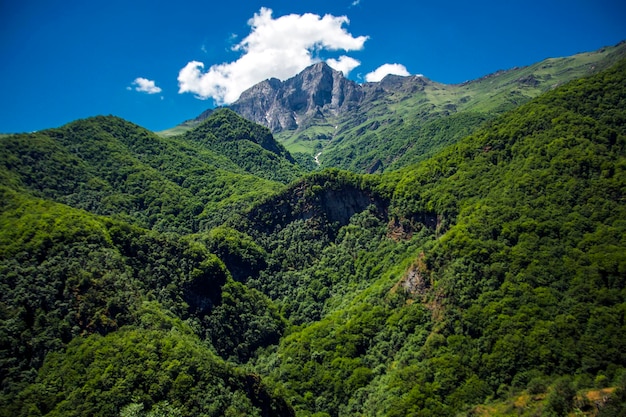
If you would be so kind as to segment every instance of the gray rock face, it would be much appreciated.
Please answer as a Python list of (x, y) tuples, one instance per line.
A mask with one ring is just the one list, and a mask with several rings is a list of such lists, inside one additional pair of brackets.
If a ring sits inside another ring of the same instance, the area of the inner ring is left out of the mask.
[(284, 130), (292, 130), (302, 127), (306, 127), (311, 120), (336, 116), (357, 106), (363, 99), (364, 93), (360, 85), (344, 77), (342, 73), (334, 70), (324, 63), (317, 63), (307, 68), (297, 75), (283, 82), (274, 78), (266, 80), (254, 86), (242, 93), (239, 99), (229, 107), (245, 118), (266, 126), (275, 133)]
[(329, 118), (336, 118), (355, 110), (361, 109), (369, 103), (381, 99), (386, 95), (401, 92), (409, 94), (424, 88), (430, 81), (420, 76), (406, 76), (388, 75), (379, 82), (357, 83), (344, 77), (342, 73), (331, 68), (323, 61), (309, 67), (290, 79), (283, 81), (273, 78), (259, 83), (242, 93), (239, 99), (228, 107), (247, 119), (266, 126), (274, 133), (286, 130), (304, 129), (317, 122), (323, 122)]

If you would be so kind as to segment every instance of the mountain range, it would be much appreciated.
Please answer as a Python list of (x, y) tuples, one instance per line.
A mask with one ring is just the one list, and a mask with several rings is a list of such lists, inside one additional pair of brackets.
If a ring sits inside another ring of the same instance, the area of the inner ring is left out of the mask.
[[(246, 90), (238, 100), (228, 107), (247, 119), (268, 127), (280, 142), (294, 155), (302, 152), (305, 156), (300, 161), (315, 159), (321, 167), (336, 167), (364, 173), (380, 172), (401, 167), (422, 160), (451, 143), (470, 133), (474, 127), (543, 93), (573, 79), (600, 71), (626, 56), (626, 43), (564, 58), (551, 58), (529, 66), (497, 71), (479, 79), (459, 84), (449, 85), (436, 82), (422, 76), (406, 76), (388, 75), (382, 81), (358, 84), (322, 62), (312, 65), (288, 80), (268, 79)], [(179, 132), (197, 125), (211, 113), (212, 109), (164, 134)]]
[(448, 86), (417, 76), (388, 76), (379, 83), (356, 84), (321, 63), (287, 81), (267, 80), (244, 93), (232, 107), (214, 109), (172, 131), (158, 134), (114, 116), (96, 116), (37, 133), (0, 136), (0, 416), (283, 416), (314, 417), (365, 416), (617, 416), (626, 414), (626, 49), (624, 43), (603, 50), (496, 73), (461, 85)]

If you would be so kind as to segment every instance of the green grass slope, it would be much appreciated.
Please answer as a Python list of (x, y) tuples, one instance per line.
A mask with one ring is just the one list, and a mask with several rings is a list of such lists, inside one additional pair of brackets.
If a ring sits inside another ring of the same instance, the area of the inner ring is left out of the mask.
[(426, 80), (421, 85), (404, 81), (407, 85), (370, 102), (363, 103), (357, 112), (348, 114), (335, 121), (332, 126), (313, 126), (302, 131), (290, 131), (279, 133), (276, 137), (291, 150), (303, 152), (306, 145), (310, 156), (321, 153), (318, 158), (322, 167), (335, 167), (360, 172), (381, 172), (400, 168), (426, 159), (450, 144), (454, 143), (470, 133), (485, 121), (491, 119), (573, 79), (590, 75), (608, 67), (626, 55), (626, 42), (615, 46), (563, 58), (552, 58), (529, 66), (496, 72), (480, 79), (456, 85), (448, 85)]

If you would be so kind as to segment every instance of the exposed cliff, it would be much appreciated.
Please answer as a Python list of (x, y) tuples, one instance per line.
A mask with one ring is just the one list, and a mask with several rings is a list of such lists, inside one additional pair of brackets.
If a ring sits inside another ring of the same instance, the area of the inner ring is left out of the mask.
[(274, 78), (266, 80), (243, 92), (239, 99), (229, 107), (244, 117), (268, 127), (274, 132), (285, 130), (291, 130), (306, 126), (314, 119), (323, 119), (337, 115), (357, 106), (363, 99), (364, 93), (361, 87), (356, 83), (344, 77), (342, 73), (331, 68), (327, 64), (320, 62), (309, 67), (292, 78), (282, 81)]
[(332, 240), (339, 228), (348, 224), (353, 216), (369, 208), (381, 220), (388, 223), (389, 235), (399, 240), (410, 237), (414, 232), (425, 227), (434, 231), (440, 227), (441, 216), (433, 212), (419, 211), (400, 218), (389, 211), (391, 202), (390, 197), (379, 192), (374, 184), (345, 172), (336, 170), (327, 170), (320, 173), (308, 176), (289, 186), (282, 192), (255, 206), (248, 212), (245, 220), (235, 227), (244, 225), (248, 231), (255, 231), (265, 234), (271, 234), (277, 229), (285, 228), (289, 223), (301, 220), (309, 222), (310, 227), (323, 229)]

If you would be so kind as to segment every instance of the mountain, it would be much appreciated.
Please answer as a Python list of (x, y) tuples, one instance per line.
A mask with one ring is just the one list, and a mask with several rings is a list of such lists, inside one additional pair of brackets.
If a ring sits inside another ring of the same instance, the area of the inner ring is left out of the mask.
[[(271, 129), (278, 140), (294, 154), (303, 153), (312, 162), (314, 158), (321, 167), (335, 167), (358, 172), (379, 172), (400, 168), (425, 159), (444, 147), (457, 141), (488, 120), (568, 81), (605, 69), (626, 55), (626, 42), (615, 46), (563, 58), (551, 58), (529, 66), (498, 71), (476, 80), (450, 85), (439, 83), (420, 76), (402, 76), (389, 75), (379, 82), (357, 84), (323, 63), (314, 64), (289, 80), (268, 79), (248, 89), (229, 107), (244, 117)], [(182, 132), (205, 118), (204, 114), (176, 128), (172, 132)], [(303, 156), (298, 159), (303, 163), (307, 159)]]
[[(185, 134), (164, 138), (114, 116), (97, 116), (38, 133), (0, 137), (0, 416), (154, 416), (161, 415), (344, 416), (557, 415), (620, 416), (626, 412), (626, 88), (626, 58), (607, 68), (563, 84), (505, 111), (499, 90), (489, 90), (489, 78), (477, 81), (498, 113), (461, 134), (462, 115), (433, 116), (432, 132), (443, 126), (441, 149), (423, 160), (379, 174), (362, 174), (335, 168), (304, 173), (266, 127), (253, 124), (227, 109), (217, 109)], [(405, 89), (434, 89), (434, 83), (418, 78), (392, 77), (371, 86), (418, 99)], [(406, 126), (419, 126), (422, 117), (400, 105)], [(372, 112), (393, 104), (371, 100)], [(449, 140), (446, 131), (463, 136)]]
[(349, 108), (345, 107), (339, 112), (321, 112), (324, 116), (301, 123), (295, 130), (285, 130), (276, 133), (277, 139), (293, 152), (304, 152), (312, 156), (316, 155), (321, 167), (335, 167), (358, 172), (382, 172), (403, 167), (422, 160), (467, 135), (483, 123), (557, 86), (579, 77), (591, 74), (606, 68), (626, 55), (626, 42), (591, 53), (585, 53), (566, 58), (548, 59), (534, 65), (496, 72), (480, 79), (456, 85), (447, 85), (421, 77), (411, 76), (407, 77), (389, 76), (377, 83), (365, 83), (359, 86), (361, 99)]
[(328, 116), (337, 116), (353, 109), (360, 104), (364, 97), (364, 93), (358, 84), (345, 78), (341, 72), (334, 70), (324, 63), (320, 62), (307, 68), (297, 75), (283, 82), (277, 79), (270, 79), (262, 82), (243, 92), (238, 100), (229, 107), (239, 114), (248, 119), (268, 127), (275, 133), (286, 130), (293, 130), (307, 127), (315, 123), (314, 121), (325, 122)]
[(242, 206), (298, 177), (299, 171), (288, 152), (275, 141), (268, 130), (243, 119), (231, 111), (223, 110), (216, 112), (202, 124), (181, 137), (173, 138), (160, 137), (138, 126), (112, 116), (100, 116), (74, 122), (60, 128), (3, 138), (0, 156), (0, 177), (3, 183), (29, 192), (38, 197), (47, 198), (101, 215), (112, 215), (143, 227), (161, 230), (197, 231), (221, 213), (228, 216), (234, 205)]

